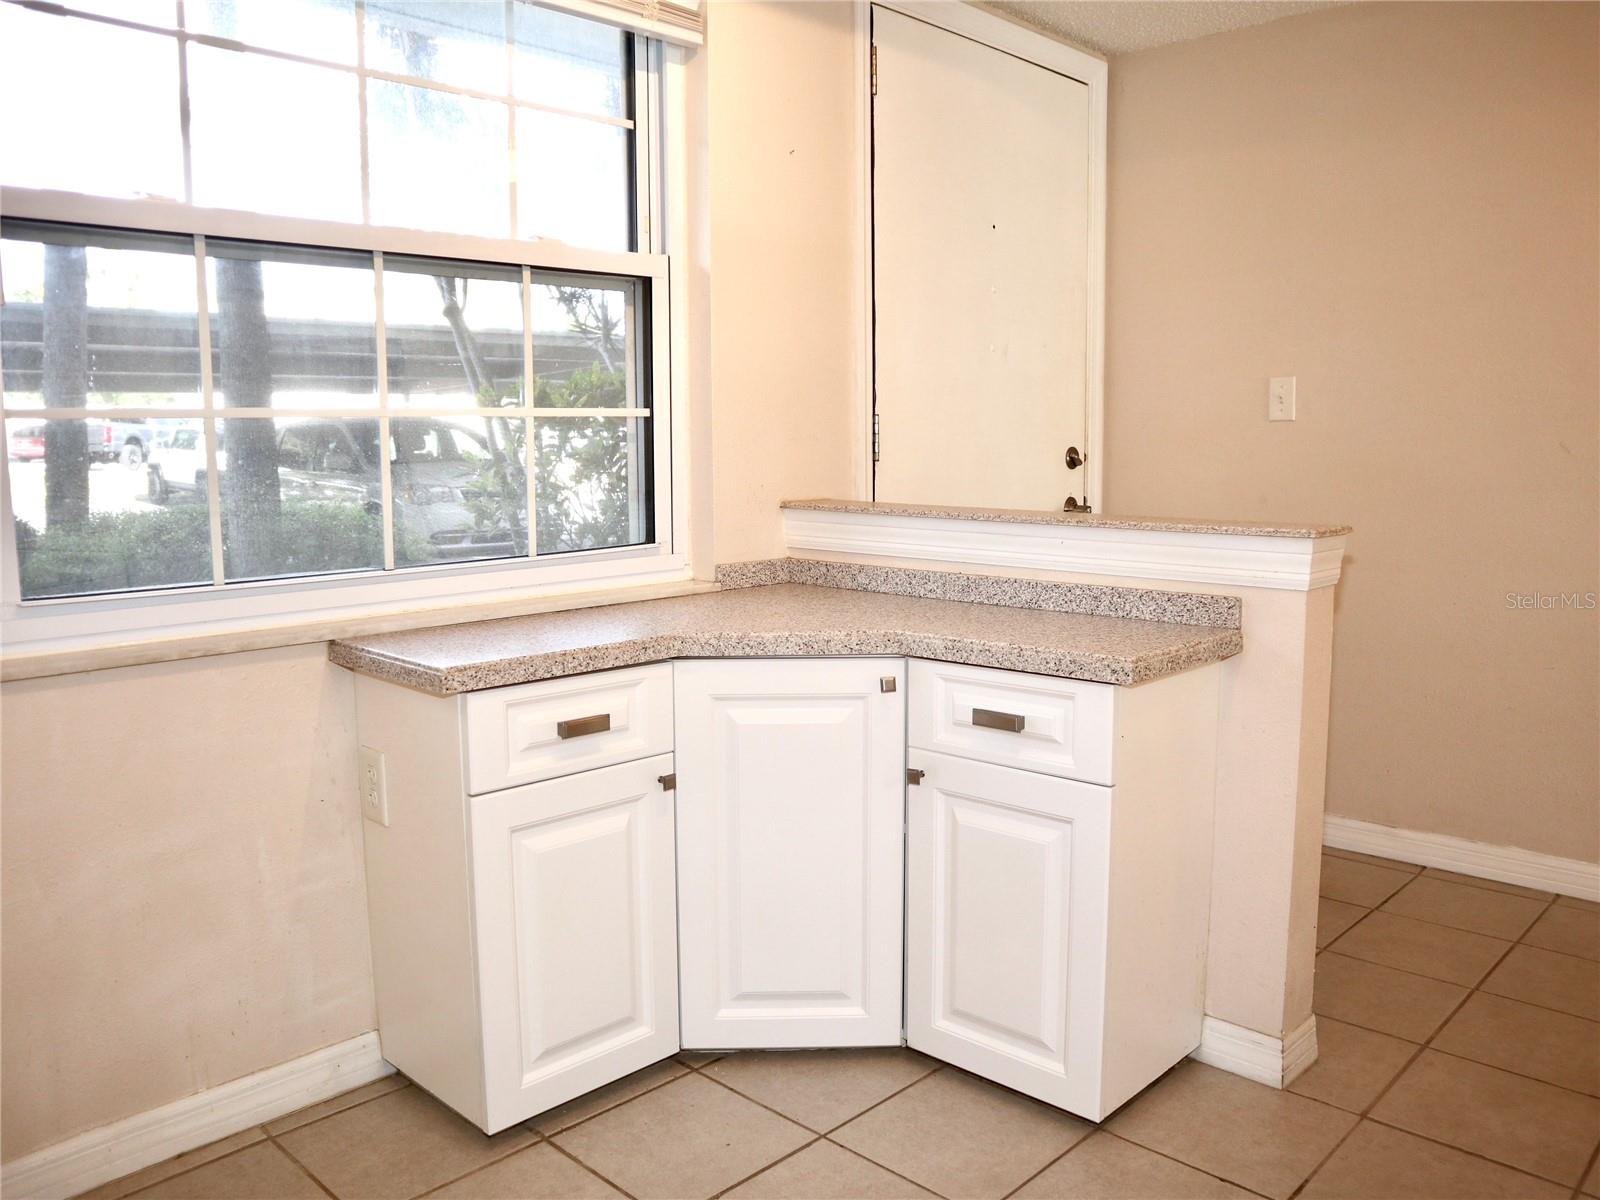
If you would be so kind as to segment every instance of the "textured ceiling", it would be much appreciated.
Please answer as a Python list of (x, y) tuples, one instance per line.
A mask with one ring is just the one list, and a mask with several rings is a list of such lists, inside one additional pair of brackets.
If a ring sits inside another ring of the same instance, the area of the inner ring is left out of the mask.
[(992, 0), (987, 6), (1035, 27), (1054, 33), (1076, 44), (1109, 56), (1139, 51), (1263, 23), (1332, 6), (1338, 0)]

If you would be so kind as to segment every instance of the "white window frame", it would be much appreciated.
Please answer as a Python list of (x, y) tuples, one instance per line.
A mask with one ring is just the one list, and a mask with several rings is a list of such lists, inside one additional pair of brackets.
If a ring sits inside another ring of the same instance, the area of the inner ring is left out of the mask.
[[(46, 653), (219, 633), (305, 625), (331, 625), (375, 616), (532, 599), (601, 588), (685, 582), (692, 578), (688, 472), (686, 272), (672, 266), (688, 262), (688, 128), (686, 90), (690, 48), (634, 34), (635, 180), (640, 249), (636, 252), (593, 251), (550, 240), (506, 239), (324, 221), (201, 207), (178, 201), (105, 197), (0, 185), (0, 216), (19, 219), (499, 264), (517, 267), (648, 279), (651, 287), (651, 395), (637, 398), (653, 417), (654, 543), (466, 564), (447, 564), (102, 595), (22, 600), (8, 471), (0, 471), (0, 636), (6, 653)], [(238, 48), (239, 43), (92, 14), (56, 16), (161, 32), (176, 39)], [(246, 47), (267, 57), (314, 62), (283, 51)], [(27, 417), (29, 410), (5, 410), (7, 417)], [(362, 195), (368, 192), (363, 161)]]

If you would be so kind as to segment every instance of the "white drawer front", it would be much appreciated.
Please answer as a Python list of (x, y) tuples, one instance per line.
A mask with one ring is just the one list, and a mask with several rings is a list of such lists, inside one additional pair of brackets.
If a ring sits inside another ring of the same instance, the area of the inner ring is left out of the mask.
[(1061, 679), (915, 659), (910, 663), (909, 706), (909, 744), (914, 747), (1099, 784), (1111, 784), (1115, 685)]
[(469, 793), (478, 794), (672, 751), (672, 664), (664, 663), (646, 667), (596, 673), (468, 694), (465, 711)]

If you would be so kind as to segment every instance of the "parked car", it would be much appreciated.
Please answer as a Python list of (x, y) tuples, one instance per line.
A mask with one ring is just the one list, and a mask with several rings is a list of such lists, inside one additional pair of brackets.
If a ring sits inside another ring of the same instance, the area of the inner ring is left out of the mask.
[(45, 437), (46, 427), (44, 423), (38, 423), (15, 427), (10, 433), (8, 440), (8, 456), (13, 461), (37, 461), (45, 456)]
[(141, 420), (91, 418), (87, 420), (90, 460), (97, 462), (122, 462), (131, 469), (136, 469), (145, 463), (156, 439), (154, 428)]
[[(516, 540), (504, 521), (483, 528), (471, 506), (481, 471), (491, 456), (479, 434), (444, 420), (408, 417), (394, 421), (391, 428), (391, 472), (397, 529), (426, 541), (440, 559), (489, 557), (517, 553)], [(376, 453), (379, 426), (376, 420), (324, 420), (312, 418), (280, 421), (277, 444), (281, 496), (357, 505), (375, 514), (381, 513), (381, 475)], [(182, 495), (203, 494), (207, 486), (204, 438), (199, 428), (184, 428), (157, 442), (148, 465), (148, 496), (160, 504)], [(226, 472), (227, 452), (219, 442), (218, 470)]]
[[(140, 422), (125, 420), (90, 418), (85, 421), (89, 457), (92, 462), (107, 463), (121, 461), (132, 469), (144, 464), (155, 440), (155, 429)], [(45, 457), (45, 425), (40, 423), (21, 427), (13, 431), (8, 440), (8, 454), (13, 461), (32, 461)]]
[[(402, 418), (391, 423), (391, 478), (397, 531), (426, 540), (437, 558), (476, 558), (517, 553), (514, 535), (504, 521), (483, 528), (471, 506), (482, 471), (492, 457), (481, 435), (462, 426), (431, 418)], [(378, 424), (375, 420), (308, 420), (285, 424), (279, 437), (279, 475), (283, 495), (359, 504), (375, 513), (381, 511), (381, 475), (377, 458)]]
[[(167, 430), (158, 438), (149, 453), (147, 468), (147, 496), (154, 503), (166, 503), (176, 495), (202, 495), (206, 489), (206, 454), (203, 431), (196, 425)], [(226, 459), (219, 431), (218, 463), (220, 471), (225, 469)]]

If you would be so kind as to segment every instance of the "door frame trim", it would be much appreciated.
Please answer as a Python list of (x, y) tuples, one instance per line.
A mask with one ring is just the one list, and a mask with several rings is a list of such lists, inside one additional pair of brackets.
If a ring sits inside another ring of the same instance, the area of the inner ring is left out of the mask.
[(866, 0), (856, 5), (855, 40), (859, 173), (858, 291), (863, 324), (858, 372), (860, 383), (854, 398), (856, 474), (860, 498), (874, 499), (874, 465), (872, 459), (875, 362), (873, 255), (873, 129), (871, 79), (871, 8), (880, 7), (928, 23), (1081, 82), (1088, 88), (1089, 144), (1085, 414), (1085, 493), (1095, 512), (1103, 511), (1106, 213), (1108, 64), (1104, 59), (1000, 15), (957, 0)]

